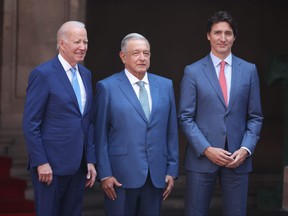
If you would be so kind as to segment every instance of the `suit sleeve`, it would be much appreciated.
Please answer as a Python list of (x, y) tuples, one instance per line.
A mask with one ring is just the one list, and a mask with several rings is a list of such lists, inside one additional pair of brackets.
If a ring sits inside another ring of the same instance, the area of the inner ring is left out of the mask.
[(23, 116), (23, 130), (25, 138), (29, 156), (30, 161), (32, 168), (43, 164), (48, 163), (48, 160), (42, 143), (41, 126), (43, 119), (44, 114), (49, 98), (49, 88), (45, 78), (39, 70), (33, 70), (29, 76), (28, 85), (26, 93), (26, 99)]
[(260, 88), (259, 79), (256, 67), (257, 66), (253, 65), (251, 82), (250, 84), (250, 88), (249, 92), (250, 92), (247, 111), (247, 122), (246, 129), (241, 145), (241, 147), (245, 147), (249, 149), (252, 155), (254, 151), (257, 143), (260, 137), (260, 130), (261, 132), (263, 118), (261, 108)]
[(96, 86), (95, 108), (94, 119), (95, 129), (94, 127), (95, 141), (96, 149), (97, 167), (98, 175), (100, 179), (102, 179), (106, 177), (113, 176), (108, 153), (108, 142), (109, 120), (109, 94), (106, 87), (100, 82), (98, 82)]
[(177, 177), (178, 175), (178, 164), (179, 152), (178, 135), (177, 116), (174, 93), (173, 86), (172, 82), (171, 81), (170, 94), (171, 107), (168, 125), (168, 134), (167, 132), (168, 138), (167, 137), (168, 143), (168, 162), (167, 175), (174, 176), (172, 177)]
[(96, 164), (96, 156), (95, 147), (94, 130), (94, 126), (92, 116), (94, 106), (93, 99), (93, 93), (91, 83), (91, 72), (87, 69), (82, 66), (82, 65), (78, 65), (86, 71), (86, 80), (87, 86), (89, 86), (86, 90), (90, 92), (86, 92), (88, 96), (87, 99), (92, 104), (91, 111), (89, 117), (90, 117), (89, 120), (91, 120), (89, 125), (88, 134), (88, 138), (86, 152), (86, 159), (87, 163), (91, 163)]
[(181, 82), (180, 89), (179, 109), (178, 118), (179, 124), (186, 138), (188, 143), (199, 157), (203, 156), (203, 153), (207, 147), (211, 146), (201, 131), (198, 127), (195, 121), (196, 114), (197, 110), (197, 86), (196, 81), (194, 75), (189, 66), (187, 66), (184, 71), (184, 74)]

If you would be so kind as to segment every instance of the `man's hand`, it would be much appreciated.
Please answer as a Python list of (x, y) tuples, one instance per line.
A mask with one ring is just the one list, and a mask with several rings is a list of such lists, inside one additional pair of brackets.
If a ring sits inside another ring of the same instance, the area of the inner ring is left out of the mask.
[(39, 181), (48, 184), (46, 185), (50, 185), (52, 182), (53, 178), (53, 174), (51, 166), (50, 167), (49, 163), (44, 163), (46, 164), (40, 165), (37, 167), (38, 177)]
[(86, 185), (86, 187), (90, 187), (90, 188), (94, 185), (97, 174), (94, 164), (90, 163), (89, 164), (88, 162), (87, 167), (88, 172), (86, 178), (87, 179), (85, 187)]
[(226, 166), (234, 161), (234, 158), (230, 155), (232, 155), (231, 153), (223, 149), (219, 148), (211, 147), (209, 147), (204, 151), (204, 155), (211, 161), (216, 164), (220, 166)]
[(119, 187), (120, 187), (123, 185), (117, 181), (115, 177), (112, 176), (112, 177), (105, 178), (105, 179), (101, 181), (100, 185), (101, 187), (109, 198), (113, 200), (115, 200), (117, 197), (116, 190), (115, 192), (114, 186)]
[(163, 194), (163, 200), (166, 200), (171, 192), (174, 186), (174, 178), (172, 176), (166, 175), (165, 180), (166, 184), (167, 184)]
[(249, 153), (243, 148), (241, 148), (239, 149), (232, 154), (231, 157), (235, 160), (225, 166), (228, 168), (236, 168), (240, 166), (245, 160), (248, 157)]

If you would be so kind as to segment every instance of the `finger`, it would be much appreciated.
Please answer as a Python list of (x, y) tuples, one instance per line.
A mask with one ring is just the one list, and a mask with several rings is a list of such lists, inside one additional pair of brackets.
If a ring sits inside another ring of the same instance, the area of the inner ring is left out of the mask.
[(163, 200), (166, 200), (168, 197), (171, 191), (171, 189), (170, 191), (167, 187), (167, 190), (166, 188), (163, 194)]
[(96, 176), (97, 175), (92, 175), (92, 177), (90, 181), (91, 181), (90, 187), (91, 187), (95, 184)]
[(90, 179), (91, 177), (91, 175), (89, 171), (86, 176), (86, 179)]
[(49, 175), (47, 178), (47, 182), (46, 180), (48, 186), (49, 185), (51, 184), (53, 179), (53, 175)]
[(104, 192), (108, 195), (107, 196), (112, 200), (115, 200), (117, 198), (116, 193), (114, 189), (110, 189)]

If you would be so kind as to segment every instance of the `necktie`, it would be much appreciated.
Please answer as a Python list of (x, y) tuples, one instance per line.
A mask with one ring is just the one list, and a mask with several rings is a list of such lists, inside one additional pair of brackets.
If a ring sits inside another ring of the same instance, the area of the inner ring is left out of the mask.
[(82, 114), (82, 106), (81, 97), (80, 88), (77, 77), (76, 70), (73, 66), (71, 69), (72, 75), (72, 86), (74, 90), (75, 94), (77, 98), (78, 104), (81, 112)]
[(139, 93), (139, 99), (140, 103), (142, 106), (144, 112), (146, 116), (147, 120), (149, 120), (150, 114), (150, 110), (148, 96), (147, 92), (144, 86), (144, 82), (142, 81), (138, 81), (137, 84), (138, 84), (140, 88)]
[(223, 95), (226, 107), (228, 104), (228, 100), (227, 87), (226, 80), (224, 72), (225, 65), (226, 63), (225, 61), (221, 61), (220, 65), (221, 64), (219, 76), (219, 78), (220, 85)]

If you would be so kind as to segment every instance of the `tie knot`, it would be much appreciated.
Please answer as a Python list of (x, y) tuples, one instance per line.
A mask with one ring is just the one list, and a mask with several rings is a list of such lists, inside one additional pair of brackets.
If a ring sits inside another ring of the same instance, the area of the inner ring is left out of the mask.
[(145, 87), (144, 86), (144, 81), (139, 81), (137, 82), (136, 82), (140, 87), (141, 88)]
[(72, 73), (73, 76), (75, 76), (76, 72), (76, 68), (75, 67), (71, 67), (71, 69), (70, 69)]
[(221, 63), (220, 61), (221, 67), (225, 67), (226, 62), (225, 61), (221, 61)]

